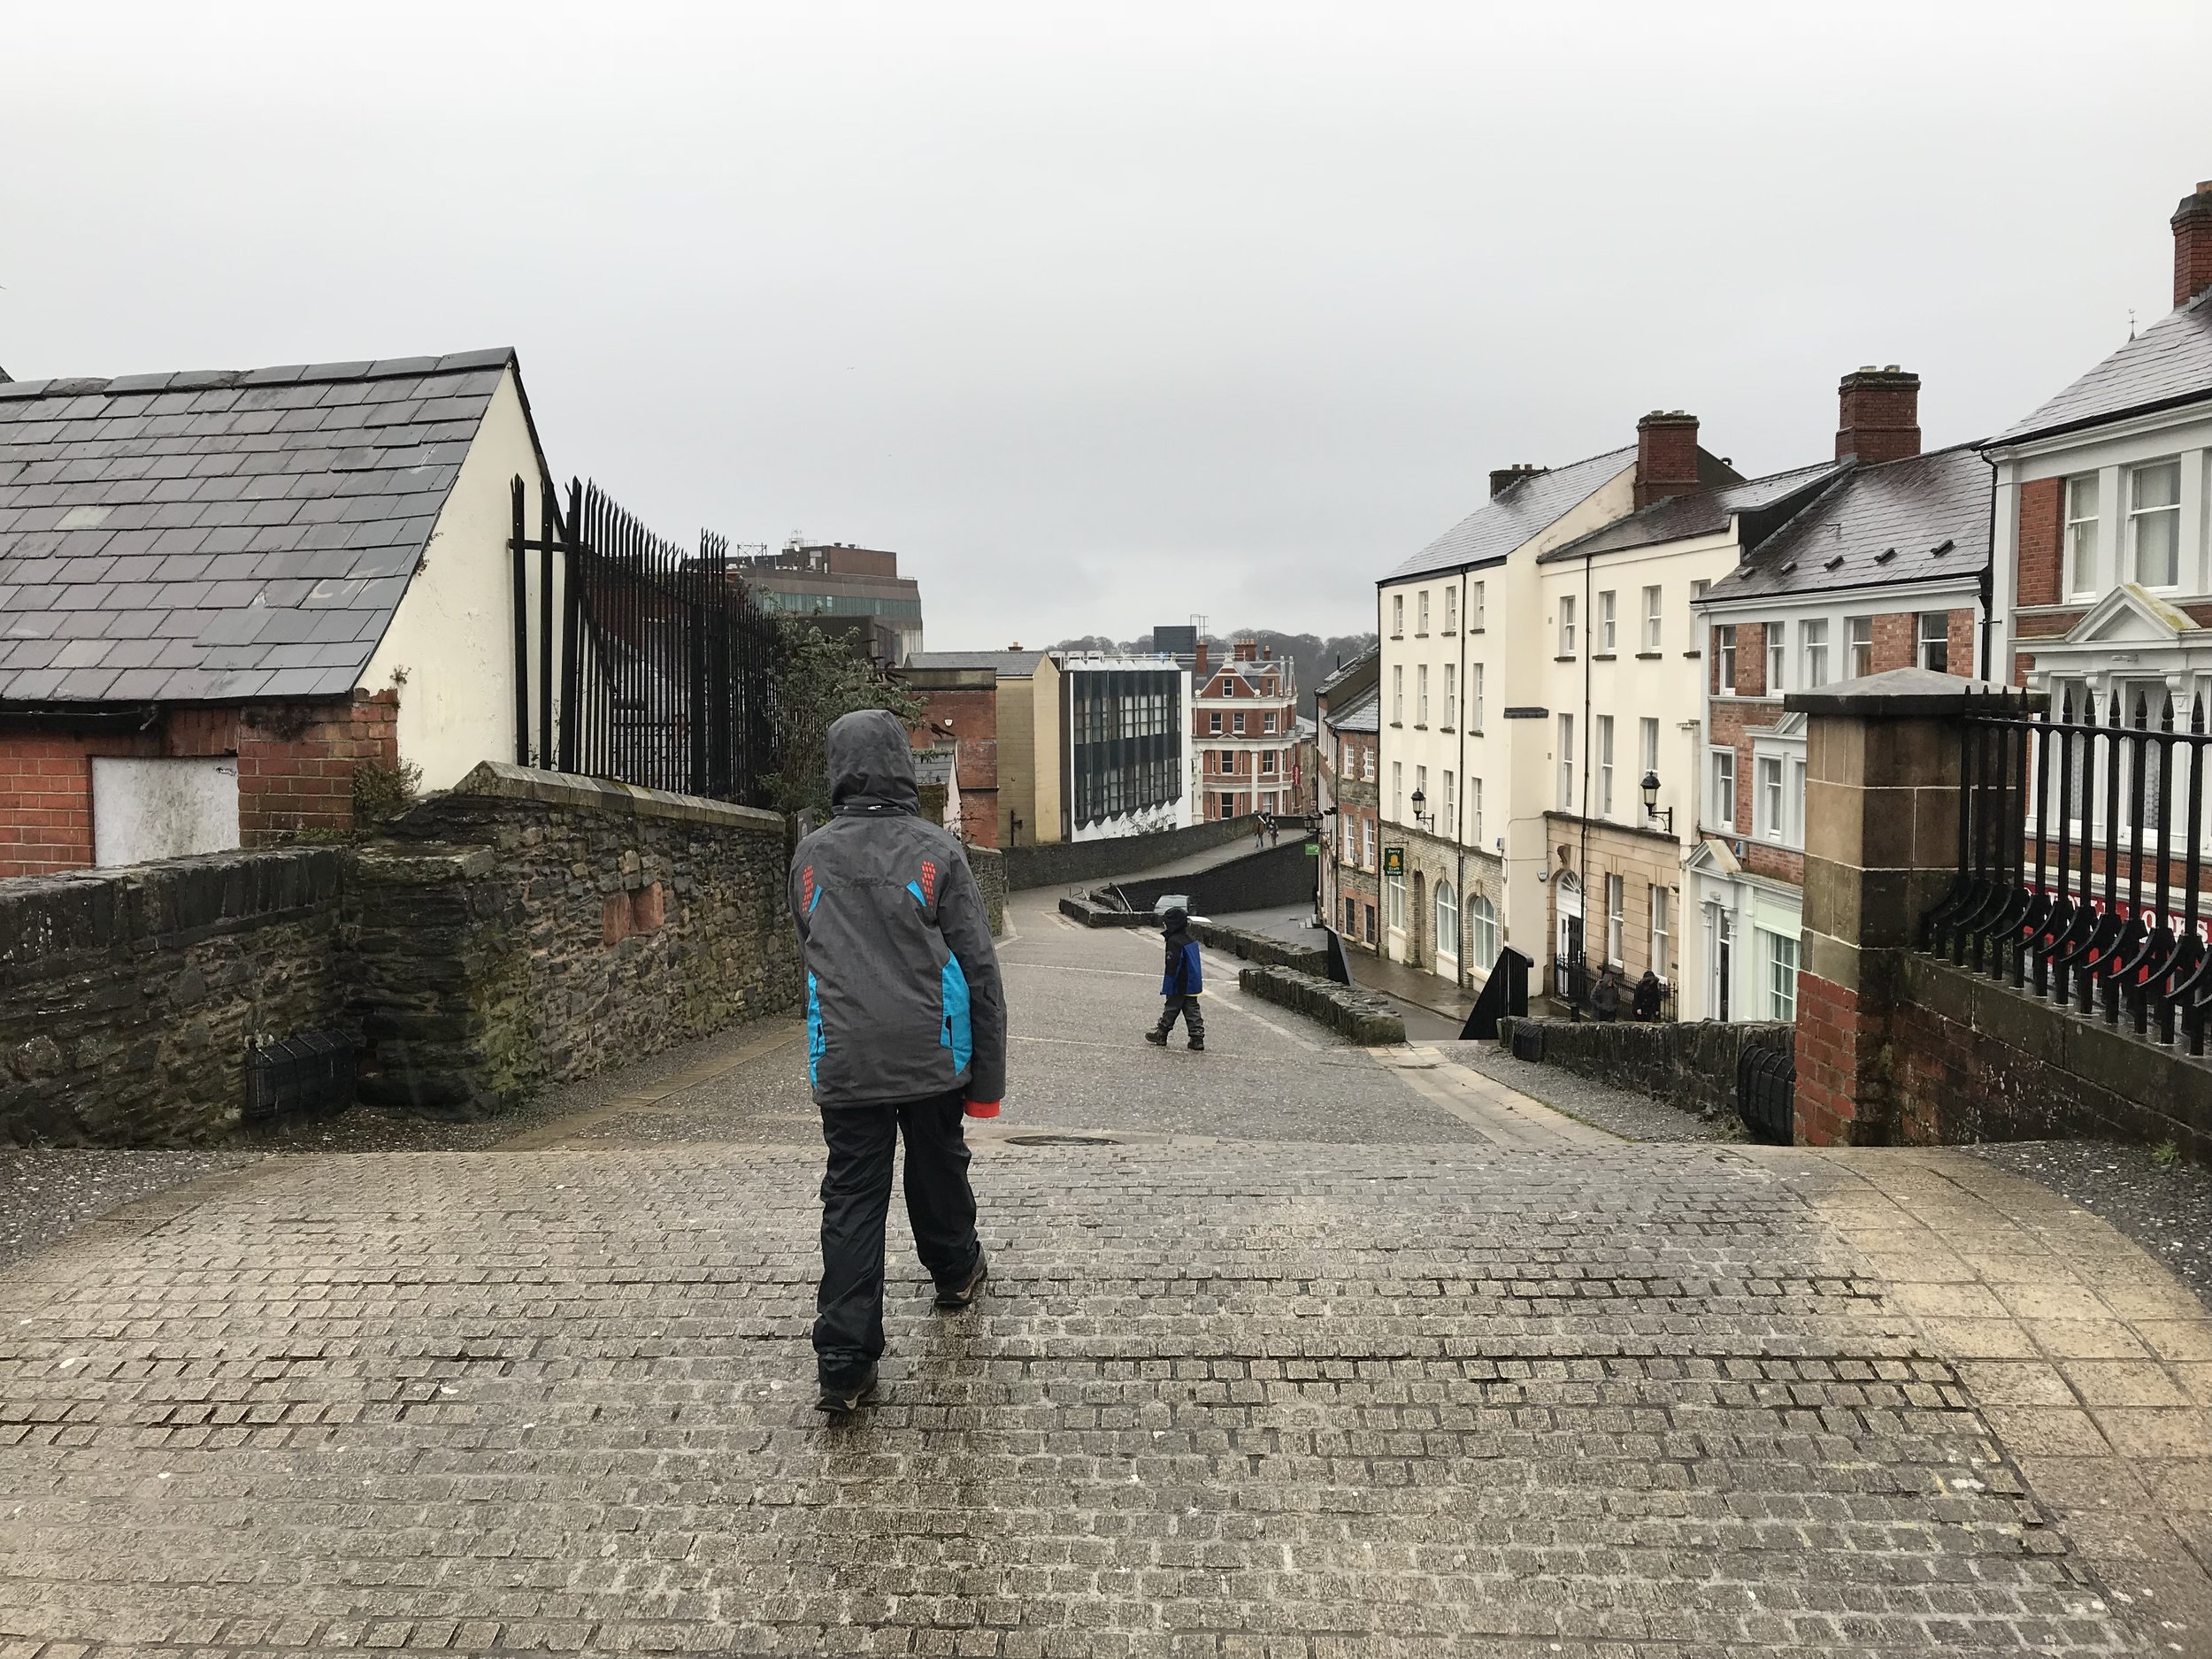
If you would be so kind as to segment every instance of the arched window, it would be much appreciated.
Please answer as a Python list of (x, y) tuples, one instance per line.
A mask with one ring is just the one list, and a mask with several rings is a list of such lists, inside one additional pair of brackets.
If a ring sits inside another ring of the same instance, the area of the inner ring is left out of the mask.
[(1434, 887), (1434, 945), (1440, 972), (1448, 968), (1455, 973), (1459, 949), (1459, 933), (1456, 895), (1451, 883), (1440, 879)]
[(1499, 947), (1498, 925), (1494, 906), (1487, 897), (1479, 893), (1470, 901), (1471, 945), (1474, 965), (1487, 971), (1497, 958)]

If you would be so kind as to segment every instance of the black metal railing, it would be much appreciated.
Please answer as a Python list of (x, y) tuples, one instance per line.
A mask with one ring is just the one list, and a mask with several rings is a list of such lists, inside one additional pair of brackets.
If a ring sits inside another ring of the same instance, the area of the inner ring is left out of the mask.
[[(1594, 967), (1580, 955), (1553, 958), (1550, 966), (1551, 995), (1554, 1000), (1568, 1007), (1578, 1018), (1599, 1018), (1593, 998), (1604, 972), (1602, 965)], [(1659, 982), (1655, 1010), (1647, 995), (1647, 1012), (1637, 1012), (1638, 983), (1617, 970), (1615, 976), (1619, 998), (1610, 1018), (1671, 1023), (1678, 1018), (1676, 991), (1671, 982)]]
[(2052, 710), (2038, 713), (2008, 695), (1962, 722), (1957, 872), (1950, 890), (1923, 920), (1923, 947), (1931, 952), (2155, 1041), (2202, 1055), (2212, 978), (2202, 889), (2206, 759), (2212, 747), (2200, 696), (2182, 711), (2162, 682), (2097, 691), (2061, 686)]
[[(518, 758), (526, 763), (643, 786), (758, 805), (766, 804), (777, 764), (775, 702), (782, 666), (775, 618), (757, 603), (730, 567), (726, 539), (703, 531), (696, 553), (655, 534), (595, 485), (572, 481), (565, 513), (546, 495), (538, 538), (526, 534), (525, 485), (513, 482)], [(534, 594), (528, 561), (531, 551), (540, 556)]]

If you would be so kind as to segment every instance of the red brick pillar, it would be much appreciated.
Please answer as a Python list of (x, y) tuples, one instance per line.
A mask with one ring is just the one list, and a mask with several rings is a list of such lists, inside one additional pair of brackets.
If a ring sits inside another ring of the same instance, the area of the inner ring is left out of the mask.
[(1962, 714), (1997, 687), (1906, 667), (1786, 697), (1786, 707), (1809, 715), (1802, 945), (1796, 1017), (1795, 1139), (1801, 1144), (1883, 1144), (1892, 1140), (1894, 1119), (1886, 1052), (1901, 959), (1918, 940), (1922, 919), (1948, 890), (1956, 870)]

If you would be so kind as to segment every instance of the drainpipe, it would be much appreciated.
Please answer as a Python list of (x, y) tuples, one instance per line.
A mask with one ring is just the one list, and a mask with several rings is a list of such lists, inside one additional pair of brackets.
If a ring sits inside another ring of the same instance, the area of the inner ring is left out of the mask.
[[(1595, 618), (1591, 605), (1594, 556), (1594, 550), (1585, 554), (1585, 580), (1581, 637), (1578, 642), (1585, 669), (1582, 706), (1582, 742), (1583, 758), (1578, 879), (1581, 888), (1583, 961), (1586, 973), (1591, 900), (1587, 874), (1588, 829), (1591, 791), (1591, 762), (1594, 741), (1592, 716), (1594, 665), (1591, 642)], [(1576, 1004), (1576, 1017), (1579, 1018), (1579, 1003)]]
[(1993, 585), (1997, 524), (1997, 463), (1985, 453), (1982, 457), (1993, 471), (1989, 512), (1989, 549), (1978, 584), (1982, 611), (1981, 632), (1981, 676), (2008, 685), (2012, 678), (2009, 664), (2001, 676), (1993, 673)]
[(1456, 789), (1455, 836), (1458, 904), (1454, 955), (1460, 964), (1458, 986), (1464, 987), (1470, 966), (1460, 947), (1468, 933), (1465, 918), (1469, 903), (1465, 871), (1466, 808), (1469, 793), (1467, 768), (1465, 764), (1468, 696), (1466, 639), (1468, 631), (1467, 572), (1462, 570), (1457, 606), (1458, 663), (1455, 717), (1457, 732), (1456, 746), (1459, 766)]

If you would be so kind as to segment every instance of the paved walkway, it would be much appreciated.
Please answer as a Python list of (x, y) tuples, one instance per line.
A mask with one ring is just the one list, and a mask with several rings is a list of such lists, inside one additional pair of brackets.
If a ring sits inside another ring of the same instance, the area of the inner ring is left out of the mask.
[(1151, 939), (1062, 928), (1027, 895), (1005, 960), (1018, 1019), (1008, 1118), (975, 1138), (993, 1292), (975, 1311), (941, 1317), (897, 1225), (885, 1399), (850, 1425), (819, 1421), (807, 1384), (818, 1141), (788, 1027), (749, 1027), (482, 1152), (275, 1156), (125, 1210), (0, 1279), (0, 1655), (594, 1653), (1647, 1656), (2211, 1653), (2212, 1319), (2131, 1244), (2046, 1190), (1960, 1156), (1629, 1143), (1554, 1112), (1463, 1064), (1447, 1045), (1369, 1055), (1224, 990), (1204, 1056), (1134, 1041), (1157, 1004)]

